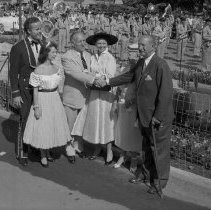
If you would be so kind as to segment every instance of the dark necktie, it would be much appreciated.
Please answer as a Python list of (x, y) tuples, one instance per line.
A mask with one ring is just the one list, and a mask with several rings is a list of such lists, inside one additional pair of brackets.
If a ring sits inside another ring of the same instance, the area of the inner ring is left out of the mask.
[(81, 54), (81, 59), (84, 69), (87, 69), (88, 68), (87, 65), (86, 61), (83, 55), (83, 52), (79, 53)]
[(35, 44), (36, 51), (38, 54), (38, 42), (37, 42), (33, 40), (31, 42), (31, 46), (34, 46)]

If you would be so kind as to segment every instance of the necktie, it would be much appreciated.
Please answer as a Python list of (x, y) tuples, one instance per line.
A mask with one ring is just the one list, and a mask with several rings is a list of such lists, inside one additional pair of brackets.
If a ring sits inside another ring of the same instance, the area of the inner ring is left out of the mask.
[(85, 69), (89, 68), (87, 66), (87, 64), (83, 55), (83, 52), (81, 52), (81, 59), (84, 69)]
[(33, 40), (31, 42), (31, 46), (34, 46), (35, 44), (36, 51), (38, 54), (38, 42), (37, 42)]
[(142, 77), (146, 68), (146, 61), (144, 61), (144, 64), (142, 70), (139, 75), (138, 80), (139, 82)]
[(147, 66), (146, 63), (146, 61), (144, 61), (143, 69), (142, 70), (142, 74), (143, 74)]

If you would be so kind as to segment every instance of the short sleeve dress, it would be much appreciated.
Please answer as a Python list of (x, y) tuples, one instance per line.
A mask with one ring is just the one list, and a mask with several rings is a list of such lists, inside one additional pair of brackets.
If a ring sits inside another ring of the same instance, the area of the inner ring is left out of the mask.
[(34, 87), (38, 87), (39, 92), (38, 93), (38, 98), (39, 106), (42, 111), (42, 116), (37, 120), (34, 115), (33, 107), (31, 107), (30, 113), (27, 121), (26, 126), (24, 133), (23, 138), (24, 143), (31, 145), (33, 147), (41, 149), (48, 149), (63, 146), (67, 144), (71, 139), (70, 133), (64, 108), (59, 95), (57, 89), (62, 79), (63, 75), (61, 69), (57, 73), (50, 75), (40, 75), (33, 73), (31, 73), (30, 79), (29, 83)]

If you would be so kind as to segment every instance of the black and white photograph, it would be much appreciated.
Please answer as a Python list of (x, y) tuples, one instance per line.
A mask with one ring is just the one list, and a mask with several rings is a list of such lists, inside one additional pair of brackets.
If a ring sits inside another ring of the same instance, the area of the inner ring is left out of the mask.
[(211, 210), (211, 0), (0, 0), (0, 181), (0, 210)]

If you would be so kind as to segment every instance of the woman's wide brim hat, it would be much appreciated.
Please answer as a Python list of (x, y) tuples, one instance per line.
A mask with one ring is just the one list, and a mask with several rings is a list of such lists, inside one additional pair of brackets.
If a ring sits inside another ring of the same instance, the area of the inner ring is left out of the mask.
[(95, 45), (98, 40), (101, 39), (106, 40), (108, 44), (108, 45), (112, 45), (116, 43), (118, 40), (119, 39), (115, 36), (110, 34), (108, 34), (104, 32), (101, 32), (97, 33), (88, 37), (86, 40), (86, 42), (90, 45)]

